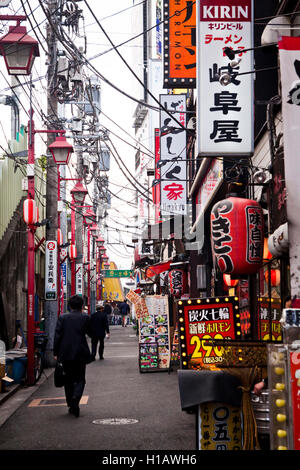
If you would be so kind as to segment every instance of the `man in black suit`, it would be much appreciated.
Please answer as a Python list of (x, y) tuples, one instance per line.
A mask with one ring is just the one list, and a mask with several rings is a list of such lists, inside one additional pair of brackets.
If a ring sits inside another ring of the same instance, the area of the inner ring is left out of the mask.
[(67, 404), (69, 408), (69, 412), (79, 418), (79, 403), (83, 393), (85, 385), (86, 364), (91, 363), (91, 357), (89, 347), (87, 342), (86, 335), (91, 336), (91, 331), (90, 318), (86, 313), (82, 313), (84, 303), (82, 297), (78, 295), (74, 295), (69, 299), (68, 306), (70, 312), (59, 316), (57, 321), (54, 339), (54, 346), (53, 350), (54, 358), (62, 363), (66, 375), (65, 384), (65, 392)]
[(92, 359), (95, 360), (97, 350), (98, 340), (99, 342), (99, 356), (100, 360), (103, 360), (104, 344), (104, 340), (107, 332), (108, 338), (110, 335), (109, 329), (108, 318), (105, 309), (102, 303), (98, 303), (96, 306), (96, 312), (91, 315), (91, 331)]

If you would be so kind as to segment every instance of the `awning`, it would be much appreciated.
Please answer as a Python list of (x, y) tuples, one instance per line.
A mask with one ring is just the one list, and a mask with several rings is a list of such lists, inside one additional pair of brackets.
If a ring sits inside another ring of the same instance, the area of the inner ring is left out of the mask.
[(170, 269), (170, 265), (172, 261), (173, 260), (168, 260), (170, 261), (163, 262), (150, 266), (149, 265), (146, 269), (146, 277), (152, 277)]

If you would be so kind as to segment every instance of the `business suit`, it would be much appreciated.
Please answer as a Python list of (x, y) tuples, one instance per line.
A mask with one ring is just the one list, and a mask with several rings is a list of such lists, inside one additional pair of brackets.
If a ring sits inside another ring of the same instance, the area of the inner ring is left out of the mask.
[(110, 334), (109, 333), (109, 327), (107, 315), (105, 311), (101, 308), (96, 310), (96, 312), (91, 315), (91, 336), (92, 354), (92, 358), (95, 359), (97, 348), (98, 342), (99, 340), (99, 355), (100, 359), (103, 359), (104, 345), (104, 341), (106, 333)]
[(85, 334), (91, 336), (90, 321), (90, 317), (80, 311), (73, 310), (71, 313), (67, 313), (60, 316), (57, 321), (54, 339), (54, 346), (53, 350), (54, 354), (63, 365), (66, 375), (65, 391), (67, 404), (72, 411), (77, 410), (74, 414), (79, 413), (79, 403), (83, 393), (85, 385), (85, 380), (86, 364), (91, 361), (91, 357), (89, 348)]

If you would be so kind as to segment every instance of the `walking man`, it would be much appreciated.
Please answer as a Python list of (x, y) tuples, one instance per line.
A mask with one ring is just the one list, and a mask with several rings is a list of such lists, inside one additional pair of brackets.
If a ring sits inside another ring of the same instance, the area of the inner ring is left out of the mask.
[(127, 299), (125, 299), (124, 302), (121, 303), (119, 307), (120, 312), (122, 316), (122, 327), (126, 327), (127, 320), (127, 316), (130, 312), (130, 308), (127, 302)]
[(107, 332), (107, 337), (110, 337), (108, 318), (102, 303), (98, 303), (96, 306), (96, 312), (91, 315), (91, 331), (92, 359), (95, 360), (96, 356), (98, 342), (99, 340), (99, 348), (98, 352), (100, 361), (104, 359), (103, 355), (104, 351), (104, 340)]
[(66, 375), (65, 384), (65, 392), (67, 404), (69, 408), (69, 413), (73, 414), (78, 418), (80, 412), (79, 407), (79, 403), (84, 391), (85, 384), (86, 364), (92, 361), (86, 337), (86, 335), (91, 336), (90, 318), (87, 314), (82, 312), (84, 302), (82, 297), (78, 295), (74, 295), (69, 300), (68, 305), (70, 312), (59, 316), (57, 321), (54, 339), (54, 358), (62, 363)]

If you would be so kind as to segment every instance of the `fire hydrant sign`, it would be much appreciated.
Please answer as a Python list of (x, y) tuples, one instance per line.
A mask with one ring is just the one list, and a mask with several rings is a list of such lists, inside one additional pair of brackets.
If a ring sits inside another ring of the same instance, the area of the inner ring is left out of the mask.
[[(197, 100), (198, 111), (197, 128), (198, 153), (202, 155), (250, 155), (253, 151), (253, 73), (248, 73), (253, 71), (253, 51), (247, 50), (253, 47), (252, 43), (253, 5), (252, 0), (199, 0), (197, 0), (197, 87), (200, 99)], [(224, 52), (224, 48), (229, 48), (236, 52), (234, 60), (228, 58)], [(230, 83), (225, 86), (222, 77), (223, 73), (230, 77)]]
[(46, 261), (45, 284), (45, 296), (46, 300), (56, 300), (57, 296), (57, 241), (46, 241)]

